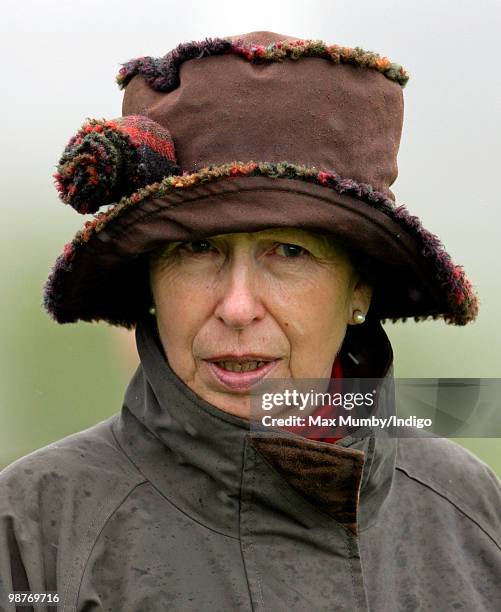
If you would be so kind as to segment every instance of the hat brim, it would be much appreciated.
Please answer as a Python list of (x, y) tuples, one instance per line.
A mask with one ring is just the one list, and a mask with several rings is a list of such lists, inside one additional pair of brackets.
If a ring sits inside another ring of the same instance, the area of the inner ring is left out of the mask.
[(59, 256), (44, 287), (44, 307), (58, 323), (104, 320), (110, 324), (132, 328), (150, 304), (148, 281), (148, 254), (168, 241), (193, 240), (224, 233), (251, 232), (273, 227), (295, 227), (332, 234), (343, 244), (368, 256), (383, 273), (379, 274), (370, 309), (371, 318), (401, 320), (412, 316), (417, 320), (442, 317), (449, 323), (463, 325), (475, 318), (478, 308), (477, 298), (461, 267), (454, 264), (437, 237), (423, 228), (417, 217), (411, 215), (403, 206), (395, 207), (391, 201), (373, 197), (372, 202), (340, 192), (311, 178), (316, 175), (282, 178), (278, 174), (238, 176), (206, 170), (171, 181), (167, 189), (161, 182), (144, 188), (88, 221)]

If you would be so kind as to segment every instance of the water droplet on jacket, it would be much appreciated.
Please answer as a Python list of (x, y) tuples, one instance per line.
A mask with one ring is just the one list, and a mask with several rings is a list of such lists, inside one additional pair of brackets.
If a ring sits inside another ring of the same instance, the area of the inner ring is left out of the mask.
[(225, 490), (220, 490), (216, 493), (216, 497), (223, 503), (226, 504), (231, 503), (231, 499), (229, 493)]
[(174, 461), (179, 465), (186, 465), (188, 462), (180, 455), (176, 453), (174, 455)]
[(172, 427), (172, 417), (167, 411), (163, 411), (162, 416), (162, 425), (163, 427), (168, 429), (168, 428)]
[(191, 436), (193, 437), (197, 436), (197, 432), (198, 433), (195, 427), (188, 422), (187, 421), (184, 425), (184, 428), (187, 433)]
[(353, 362), (357, 365), (361, 364), (360, 363), (360, 361), (350, 352), (348, 352), (348, 355)]

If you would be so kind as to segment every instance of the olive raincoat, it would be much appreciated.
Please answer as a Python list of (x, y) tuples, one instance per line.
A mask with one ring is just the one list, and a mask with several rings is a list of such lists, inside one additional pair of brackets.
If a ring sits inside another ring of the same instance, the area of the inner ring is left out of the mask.
[[(6, 468), (0, 475), (0, 611), (13, 611), (6, 598), (12, 591), (58, 592), (61, 612), (183, 612), (396, 611), (433, 610), (498, 611), (501, 599), (501, 487), (492, 472), (481, 462), (449, 440), (434, 438), (388, 438), (370, 429), (359, 439), (347, 437), (332, 445), (283, 432), (251, 430), (248, 421), (219, 410), (193, 393), (171, 370), (163, 352), (153, 317), (146, 317), (137, 325), (136, 336), (141, 363), (128, 387), (121, 412), (96, 425), (35, 452)], [(352, 355), (350, 373), (392, 377), (392, 350), (383, 328), (378, 322), (363, 330), (364, 343), (359, 344), (360, 327), (350, 327), (340, 355)]]

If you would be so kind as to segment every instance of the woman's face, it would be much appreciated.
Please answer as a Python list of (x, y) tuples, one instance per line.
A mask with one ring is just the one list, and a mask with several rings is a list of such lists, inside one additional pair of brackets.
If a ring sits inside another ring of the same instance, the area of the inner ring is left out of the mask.
[(150, 264), (150, 283), (155, 304), (159, 335), (170, 366), (180, 379), (199, 396), (220, 409), (249, 419), (249, 388), (264, 378), (329, 378), (335, 357), (342, 344), (347, 324), (353, 323), (353, 311), (360, 310), (366, 314), (370, 303), (371, 289), (359, 279), (345, 251), (322, 235), (295, 228), (274, 228), (256, 232), (224, 234), (197, 241), (168, 243), (160, 258), (152, 258)]

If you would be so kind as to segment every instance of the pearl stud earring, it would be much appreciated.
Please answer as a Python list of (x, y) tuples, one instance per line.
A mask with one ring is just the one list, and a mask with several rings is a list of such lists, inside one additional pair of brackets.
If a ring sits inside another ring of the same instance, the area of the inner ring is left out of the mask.
[(154, 316), (156, 315), (156, 310), (154, 306), (151, 306), (149, 309), (149, 313)]
[(358, 324), (361, 324), (365, 322), (365, 314), (359, 310), (355, 310), (353, 316), (354, 321)]

